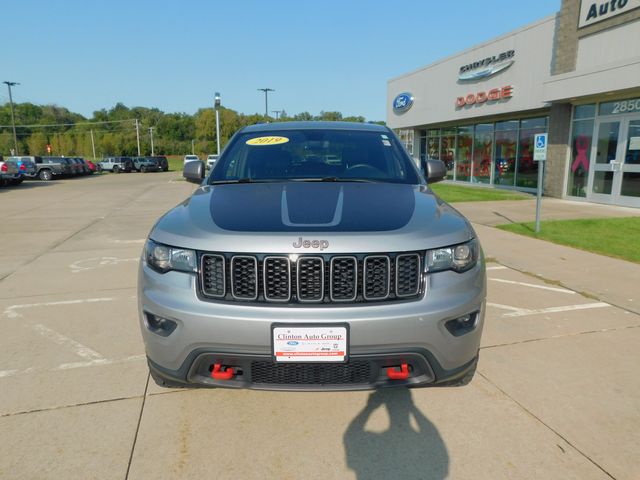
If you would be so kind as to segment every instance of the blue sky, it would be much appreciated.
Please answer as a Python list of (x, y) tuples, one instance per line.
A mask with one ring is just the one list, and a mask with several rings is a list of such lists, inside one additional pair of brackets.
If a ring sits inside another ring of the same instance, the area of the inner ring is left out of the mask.
[[(269, 96), (269, 110), (286, 110), (288, 114), (339, 110), (345, 115), (363, 115), (369, 120), (385, 120), (386, 83), (390, 79), (559, 11), (560, 0), (406, 1), (397, 2), (373, 0), (259, 1), (167, 0), (51, 1), (18, 0), (2, 6), (3, 45), (0, 49), (0, 79), (21, 82), (14, 90), (14, 101), (61, 105), (87, 116), (99, 108), (109, 108), (119, 101), (129, 106), (157, 107), (164, 111), (194, 113), (198, 108), (210, 106), (215, 91), (221, 92), (224, 105), (243, 113), (264, 112), (264, 94), (256, 90), (266, 86), (277, 90)], [(0, 103), (8, 101), (7, 89), (1, 88)]]

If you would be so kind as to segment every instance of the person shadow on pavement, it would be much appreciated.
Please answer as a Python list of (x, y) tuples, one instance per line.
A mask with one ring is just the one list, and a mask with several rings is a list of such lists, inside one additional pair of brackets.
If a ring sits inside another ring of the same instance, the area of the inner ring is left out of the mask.
[[(402, 479), (439, 480), (447, 478), (449, 467), (449, 456), (445, 445), (437, 429), (414, 404), (410, 390), (404, 387), (384, 390), (377, 390), (369, 396), (366, 406), (353, 420), (348, 427), (343, 438), (347, 464), (356, 474), (358, 480), (391, 479)], [(388, 430), (379, 433), (365, 430), (366, 424), (373, 412), (383, 405), (387, 408), (390, 423)]]

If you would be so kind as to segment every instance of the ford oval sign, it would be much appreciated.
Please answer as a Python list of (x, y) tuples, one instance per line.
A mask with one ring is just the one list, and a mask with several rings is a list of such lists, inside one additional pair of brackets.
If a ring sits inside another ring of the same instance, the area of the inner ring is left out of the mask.
[(407, 92), (403, 92), (396, 96), (393, 102), (393, 109), (394, 113), (399, 114), (405, 113), (407, 111), (413, 106), (414, 98), (412, 94)]

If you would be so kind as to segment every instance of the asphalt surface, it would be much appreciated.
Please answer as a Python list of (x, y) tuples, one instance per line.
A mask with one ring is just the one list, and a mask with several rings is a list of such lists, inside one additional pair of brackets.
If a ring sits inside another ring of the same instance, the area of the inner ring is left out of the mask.
[[(636, 373), (640, 357), (639, 266), (518, 236), (491, 228), (490, 208), (507, 216), (532, 210), (533, 201), (458, 205), (471, 216), (488, 258), (488, 308), (478, 373), (469, 387), (336, 393), (291, 393), (224, 390), (162, 390), (149, 381), (136, 313), (136, 270), (144, 239), (157, 217), (189, 195), (194, 187), (170, 173), (107, 175), (42, 183), (32, 182), (0, 192), (0, 479), (146, 479), (150, 478), (283, 479), (311, 478), (334, 479), (640, 479), (640, 376)], [(542, 214), (575, 215), (575, 209), (552, 200)]]

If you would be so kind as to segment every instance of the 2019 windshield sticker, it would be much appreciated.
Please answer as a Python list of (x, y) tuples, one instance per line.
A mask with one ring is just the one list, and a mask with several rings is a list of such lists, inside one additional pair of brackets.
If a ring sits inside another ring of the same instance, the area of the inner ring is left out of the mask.
[(245, 142), (247, 145), (256, 146), (264, 146), (282, 144), (289, 142), (289, 138), (280, 136), (264, 136), (262, 137), (258, 137), (250, 139)]

